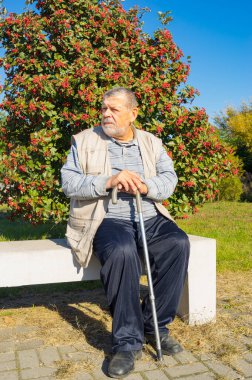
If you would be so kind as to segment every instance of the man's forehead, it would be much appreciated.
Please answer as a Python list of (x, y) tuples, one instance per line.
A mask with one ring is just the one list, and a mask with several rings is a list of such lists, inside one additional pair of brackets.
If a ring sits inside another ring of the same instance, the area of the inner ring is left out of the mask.
[(115, 96), (105, 97), (105, 99), (103, 99), (103, 105), (116, 106), (125, 107), (127, 103), (127, 99), (126, 96), (122, 95), (119, 95)]

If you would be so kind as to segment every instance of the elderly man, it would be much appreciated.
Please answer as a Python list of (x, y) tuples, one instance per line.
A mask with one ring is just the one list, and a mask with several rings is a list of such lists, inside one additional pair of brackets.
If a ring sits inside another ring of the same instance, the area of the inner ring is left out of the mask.
[[(187, 235), (175, 224), (167, 210), (161, 203), (174, 192), (177, 180), (172, 161), (165, 150), (160, 139), (149, 133), (135, 128), (134, 123), (138, 113), (138, 106), (134, 93), (127, 89), (118, 87), (106, 92), (103, 97), (101, 126), (83, 131), (73, 137), (71, 149), (66, 162), (62, 169), (62, 187), (65, 194), (72, 199), (66, 236), (71, 247), (81, 265), (86, 267), (93, 251), (101, 264), (101, 278), (113, 319), (112, 332), (112, 357), (108, 370), (109, 377), (120, 378), (126, 376), (134, 367), (134, 361), (141, 357), (141, 352), (144, 341), (155, 348), (155, 336), (150, 302), (148, 295), (140, 303), (140, 294), (141, 258), (143, 247), (136, 205), (135, 194), (137, 189), (142, 195), (143, 213), (152, 274), (161, 344), (163, 354), (172, 355), (182, 350), (181, 346), (170, 336), (167, 326), (175, 317), (187, 270), (189, 254), (189, 241)], [(111, 199), (111, 190), (114, 186), (118, 188), (118, 203), (114, 205)]]

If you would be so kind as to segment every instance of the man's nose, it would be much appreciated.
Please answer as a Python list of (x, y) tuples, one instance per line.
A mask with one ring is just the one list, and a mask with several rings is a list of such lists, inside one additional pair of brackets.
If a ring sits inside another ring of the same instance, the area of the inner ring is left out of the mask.
[(109, 109), (108, 108), (105, 110), (103, 110), (103, 117), (110, 117), (111, 115), (111, 113)]

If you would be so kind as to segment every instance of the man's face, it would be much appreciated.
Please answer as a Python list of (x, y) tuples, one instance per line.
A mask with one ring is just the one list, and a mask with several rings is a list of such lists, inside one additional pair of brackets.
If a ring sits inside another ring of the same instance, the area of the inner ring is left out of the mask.
[(122, 95), (116, 95), (104, 99), (102, 106), (102, 127), (105, 134), (116, 139), (123, 140), (127, 140), (131, 133), (131, 123), (136, 119), (137, 115), (137, 108), (129, 108), (127, 104), (127, 100), (126, 96)]

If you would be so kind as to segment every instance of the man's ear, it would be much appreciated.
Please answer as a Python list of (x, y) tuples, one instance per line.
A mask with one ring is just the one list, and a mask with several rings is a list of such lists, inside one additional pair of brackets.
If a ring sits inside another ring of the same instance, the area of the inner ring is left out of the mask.
[(132, 109), (132, 113), (131, 122), (134, 122), (136, 120), (138, 113), (138, 109), (139, 108), (135, 107)]

